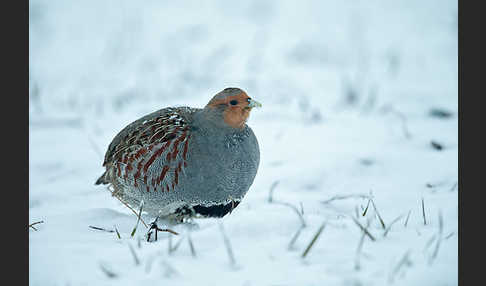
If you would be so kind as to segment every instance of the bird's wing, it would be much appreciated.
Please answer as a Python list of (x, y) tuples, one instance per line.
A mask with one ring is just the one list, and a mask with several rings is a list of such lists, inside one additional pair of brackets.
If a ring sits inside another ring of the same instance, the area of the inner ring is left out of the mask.
[(182, 107), (166, 108), (156, 111), (137, 120), (128, 125), (116, 135), (110, 144), (105, 154), (103, 166), (119, 161), (123, 156), (139, 150), (141, 148), (165, 142), (173, 139), (177, 137), (187, 130), (190, 123), (189, 116), (197, 110), (196, 108)]
[[(103, 165), (112, 170), (106, 174), (113, 174), (105, 180), (111, 182), (115, 176), (126, 181), (130, 181), (135, 186), (143, 182), (147, 189), (160, 187), (167, 188), (174, 188), (178, 183), (178, 175), (185, 166), (189, 140), (191, 133), (190, 127), (191, 121), (191, 116), (197, 109), (185, 107), (166, 108), (143, 117), (127, 126), (115, 136), (108, 148)], [(149, 169), (156, 159), (162, 160), (163, 168), (159, 170)]]

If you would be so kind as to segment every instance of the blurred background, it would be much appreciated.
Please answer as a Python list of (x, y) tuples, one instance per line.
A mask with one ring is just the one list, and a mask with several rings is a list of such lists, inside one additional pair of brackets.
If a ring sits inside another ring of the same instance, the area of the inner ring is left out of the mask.
[(406, 106), (410, 101), (419, 100), (455, 108), (457, 93), (457, 1), (332, 1), (240, 1), (236, 3), (225, 1), (118, 1), (84, 1), (30, 0), (29, 5), (29, 73), (31, 113), (61, 109), (66, 112), (81, 113), (89, 117), (104, 116), (114, 110), (121, 113), (138, 102), (143, 102), (150, 110), (165, 106), (175, 100), (185, 104), (204, 105), (213, 94), (228, 86), (240, 86), (254, 97), (270, 105), (324, 114), (344, 102), (353, 106), (376, 105), (388, 103)]
[[(237, 1), (89, 0), (29, 0), (29, 223), (42, 220), (29, 234), (29, 273), (31, 285), (132, 285), (170, 279), (169, 285), (215, 285), (215, 276), (221, 284), (255, 285), (457, 285), (457, 222), (458, 22), (457, 1), (379, 0), (314, 1), (266, 0)], [(200, 222), (201, 230), (191, 233), (197, 253), (195, 260), (184, 242), (176, 254), (169, 257), (166, 251), (166, 240), (136, 248), (136, 252), (144, 269), (134, 267), (127, 245), (137, 243), (129, 236), (135, 222), (134, 215), (94, 182), (103, 171), (102, 162), (108, 144), (122, 128), (143, 115), (168, 106), (203, 107), (212, 96), (226, 87), (240, 87), (264, 106), (253, 111), (248, 122), (258, 138), (261, 155), (260, 166), (254, 184), (238, 208), (222, 220), (233, 247), (238, 267), (228, 267), (228, 258), (215, 220)], [(361, 231), (349, 217), (366, 207), (372, 196), (386, 225), (395, 224), (386, 235), (374, 212), (358, 218), (378, 239), (361, 244)], [(300, 256), (324, 220), (328, 221), (325, 230), (304, 262)], [(111, 229), (115, 224), (123, 238), (118, 241), (113, 235), (88, 229), (88, 224)], [(273, 199), (297, 206), (301, 216), (284, 206), (270, 203), (269, 196), (273, 192)], [(116, 275), (107, 275), (108, 268)]]

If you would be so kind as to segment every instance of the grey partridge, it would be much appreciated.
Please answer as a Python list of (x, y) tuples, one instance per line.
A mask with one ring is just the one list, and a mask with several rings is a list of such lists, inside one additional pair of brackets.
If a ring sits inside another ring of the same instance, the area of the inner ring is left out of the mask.
[(257, 140), (252, 130), (246, 122), (252, 108), (262, 106), (239, 88), (226, 88), (214, 96), (204, 108), (178, 107), (164, 108), (149, 114), (133, 122), (120, 131), (109, 145), (103, 163), (106, 170), (94, 184), (110, 184), (114, 189), (113, 194), (137, 209), (143, 199), (144, 204), (143, 208), (148, 214), (178, 222), (191, 217), (222, 217), (233, 210), (241, 201), (254, 181), (259, 164), (259, 148)]

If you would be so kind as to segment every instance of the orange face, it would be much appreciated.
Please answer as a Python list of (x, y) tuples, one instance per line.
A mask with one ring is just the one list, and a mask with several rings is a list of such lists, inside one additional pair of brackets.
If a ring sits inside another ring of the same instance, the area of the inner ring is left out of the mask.
[(214, 108), (218, 106), (224, 106), (225, 108), (223, 114), (224, 121), (230, 126), (234, 128), (243, 128), (246, 121), (249, 116), (252, 107), (249, 106), (251, 99), (243, 90), (239, 94), (232, 96), (227, 96), (221, 99), (213, 99), (208, 105), (209, 107)]

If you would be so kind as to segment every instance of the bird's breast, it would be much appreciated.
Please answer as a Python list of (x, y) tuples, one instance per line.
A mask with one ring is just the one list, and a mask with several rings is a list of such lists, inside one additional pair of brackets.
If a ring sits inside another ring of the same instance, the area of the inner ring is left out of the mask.
[(189, 143), (191, 145), (186, 172), (187, 185), (191, 187), (190, 191), (199, 194), (204, 194), (204, 197), (215, 201), (228, 200), (228, 198), (242, 198), (252, 183), (257, 171), (259, 160), (259, 153), (258, 144), (252, 131), (247, 126), (244, 130), (237, 132), (207, 132), (195, 133)]

